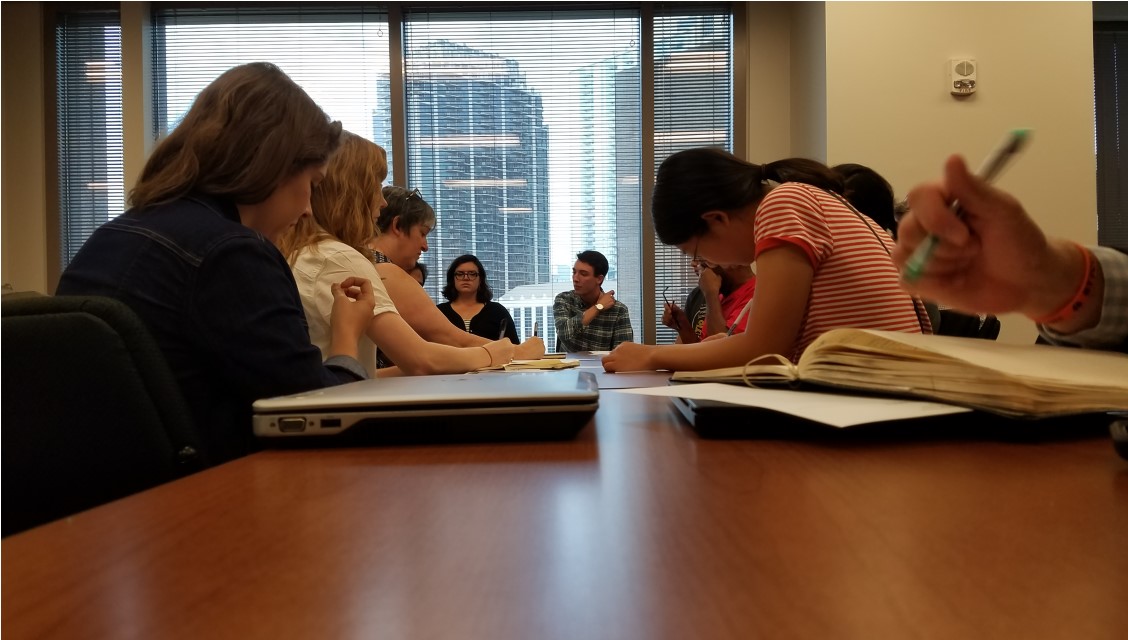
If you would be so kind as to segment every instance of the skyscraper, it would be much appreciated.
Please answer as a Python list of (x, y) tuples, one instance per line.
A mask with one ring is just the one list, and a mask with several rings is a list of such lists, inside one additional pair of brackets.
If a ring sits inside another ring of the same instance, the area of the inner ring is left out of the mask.
[[(528, 87), (515, 61), (447, 41), (438, 41), (413, 52), (406, 65), (407, 137), (409, 160), (409, 186), (419, 189), (425, 199), (435, 208), (438, 221), (423, 260), (440, 274), (453, 258), (466, 253), (475, 253), (489, 272), (490, 282), (497, 296), (517, 286), (546, 282), (549, 278), (548, 139), (540, 96)], [(438, 276), (428, 283), (429, 292), (437, 298), (444, 279)]]

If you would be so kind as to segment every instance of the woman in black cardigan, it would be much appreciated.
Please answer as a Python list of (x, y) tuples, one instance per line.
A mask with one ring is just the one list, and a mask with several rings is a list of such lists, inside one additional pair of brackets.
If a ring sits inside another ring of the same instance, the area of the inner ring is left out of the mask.
[(446, 284), (442, 292), (449, 302), (438, 305), (439, 310), (455, 325), (475, 335), (492, 340), (508, 338), (516, 345), (519, 340), (511, 314), (503, 305), (492, 301), (493, 293), (487, 282), (486, 271), (476, 256), (467, 254), (454, 259), (448, 269), (446, 275)]

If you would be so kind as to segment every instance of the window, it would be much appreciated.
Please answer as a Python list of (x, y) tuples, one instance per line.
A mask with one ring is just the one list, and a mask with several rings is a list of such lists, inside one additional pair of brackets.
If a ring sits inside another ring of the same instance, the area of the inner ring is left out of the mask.
[(55, 23), (56, 61), (56, 110), (57, 192), (60, 223), (60, 266), (65, 267), (97, 227), (123, 211), (124, 205), (122, 96), (120, 23), (117, 11), (58, 12)]
[(384, 10), (366, 9), (362, 6), (336, 7), (319, 4), (291, 4), (274, 7), (240, 6), (163, 9), (155, 4), (153, 33), (155, 137), (170, 131), (190, 107), (193, 99), (206, 85), (232, 66), (265, 60), (276, 64), (304, 89), (331, 118), (341, 121), (344, 128), (384, 147), (392, 161), (387, 15)]
[[(556, 293), (570, 289), (575, 254), (588, 248), (604, 252), (611, 265), (606, 284), (630, 309), (637, 341), (657, 322), (644, 314), (643, 285), (655, 277), (658, 315), (662, 289), (670, 284), (670, 297), (682, 300), (695, 283), (686, 258), (675, 249), (658, 245), (651, 257), (642, 193), (654, 177), (641, 175), (675, 150), (709, 143), (732, 149), (732, 17), (729, 3), (539, 5), (534, 3), (487, 5), (395, 5), (391, 25), (386, 5), (312, 3), (152, 5), (154, 139), (174, 128), (200, 90), (229, 67), (262, 59), (277, 64), (347, 129), (381, 144), (406, 172), (387, 181), (419, 189), (440, 217), (423, 260), (435, 275), (428, 283), (429, 294), (439, 301), (447, 264), (458, 255), (474, 252), (486, 266), (496, 299), (510, 309), (524, 338), (538, 321), (550, 350), (556, 341), (551, 306)], [(116, 200), (92, 204), (100, 216), (85, 227), (63, 224), (81, 243), (98, 224), (121, 211), (120, 70), (115, 94), (100, 84), (106, 102), (116, 100), (117, 165)], [(81, 102), (82, 95), (60, 84), (60, 105)], [(403, 96), (403, 122), (393, 121), (393, 97)], [(643, 96), (644, 75), (653, 69), (653, 95)], [(84, 149), (101, 151), (114, 146), (93, 140)], [(61, 50), (75, 46), (60, 35)], [(116, 13), (103, 18), (117, 29)], [(673, 333), (666, 330), (661, 341), (672, 341)]]
[(1128, 150), (1124, 136), (1128, 131), (1119, 127), (1122, 116), (1128, 108), (1128, 22), (1097, 22), (1094, 35), (1097, 168), (1098, 242), (1103, 245), (1128, 248)]
[[(606, 255), (611, 267), (603, 285), (631, 308), (635, 332), (641, 333), (639, 286), (621, 286), (622, 273), (641, 273), (641, 243), (637, 224), (617, 225), (638, 218), (638, 165), (641, 117), (638, 10), (581, 11), (535, 11), (505, 14), (412, 12), (405, 15), (404, 44), (409, 180), (435, 208), (439, 218), (424, 260), (439, 274), (459, 255), (472, 252), (482, 261), (499, 302), (509, 307), (521, 337), (532, 335), (533, 322), (539, 322), (549, 350), (556, 344), (552, 304), (557, 293), (571, 289), (571, 270), (578, 252), (592, 248)], [(442, 289), (442, 278), (436, 278), (430, 292), (435, 296)]]
[[(730, 14), (706, 7), (679, 9), (676, 13), (657, 12), (654, 19), (654, 164), (655, 170), (667, 156), (681, 150), (703, 146), (717, 146), (733, 152), (732, 23)], [(678, 334), (660, 323), (664, 306), (663, 293), (674, 303), (683, 306), (690, 291), (697, 286), (697, 277), (689, 266), (689, 259), (676, 248), (663, 245), (655, 237), (655, 302), (658, 344), (674, 342)]]
[[(550, 350), (556, 344), (552, 308), (555, 295), (571, 288), (571, 270), (578, 252), (592, 248), (606, 255), (611, 266), (604, 285), (629, 307), (636, 339), (643, 339), (643, 305), (643, 262), (642, 153), (653, 153), (657, 162), (675, 150), (709, 143), (731, 148), (731, 32), (728, 6), (698, 6), (657, 10), (653, 23), (655, 76), (654, 113), (645, 112), (642, 96), (642, 15), (638, 9), (509, 12), (421, 11), (405, 13), (404, 48), (409, 180), (435, 207), (439, 219), (424, 260), (439, 274), (460, 254), (473, 253), (484, 263), (500, 302), (509, 308), (522, 337), (531, 335), (537, 321)], [(682, 300), (688, 291), (688, 263), (675, 248), (658, 247), (656, 260), (658, 287), (677, 282)], [(641, 140), (643, 118), (655, 122), (655, 140)], [(428, 285), (433, 297), (442, 289), (442, 277)]]

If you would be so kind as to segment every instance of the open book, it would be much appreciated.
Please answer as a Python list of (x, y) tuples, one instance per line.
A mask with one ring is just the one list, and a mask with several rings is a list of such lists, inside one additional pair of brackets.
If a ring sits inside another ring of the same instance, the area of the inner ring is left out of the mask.
[(777, 383), (805, 383), (878, 393), (927, 398), (1013, 416), (1040, 417), (1110, 411), (1128, 411), (1128, 355), (1045, 345), (1013, 345), (978, 339), (902, 333), (860, 329), (834, 329), (814, 340), (795, 365), (780, 356), (766, 356), (741, 367), (692, 372), (675, 372), (673, 381), (702, 381), (758, 384)]

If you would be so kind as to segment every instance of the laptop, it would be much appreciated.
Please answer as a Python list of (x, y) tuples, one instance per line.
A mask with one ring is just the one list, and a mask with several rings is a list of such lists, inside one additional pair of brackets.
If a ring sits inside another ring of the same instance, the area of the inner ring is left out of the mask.
[(259, 400), (253, 404), (253, 432), (265, 444), (273, 446), (340, 444), (384, 444), (448, 442), (565, 440), (573, 438), (588, 423), (598, 407), (599, 391), (593, 373), (573, 369), (554, 371), (496, 372), (372, 379), (302, 393)]

